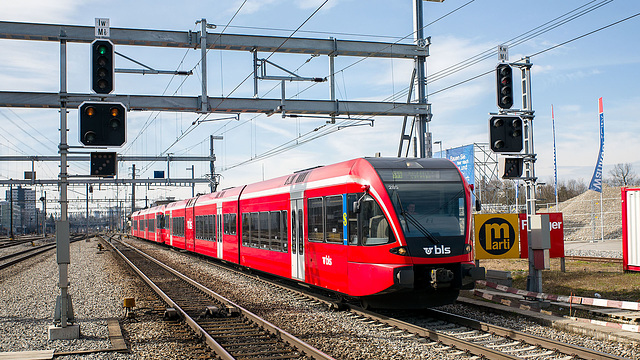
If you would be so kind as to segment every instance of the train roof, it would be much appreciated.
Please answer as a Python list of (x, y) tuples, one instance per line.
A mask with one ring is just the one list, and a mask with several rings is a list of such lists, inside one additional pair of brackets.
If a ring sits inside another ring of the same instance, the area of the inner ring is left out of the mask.
[[(259, 192), (265, 190), (289, 187), (298, 184), (321, 180), (343, 175), (353, 175), (357, 168), (361, 168), (363, 162), (368, 163), (365, 167), (371, 167), (376, 170), (383, 169), (453, 169), (457, 167), (449, 159), (429, 158), (363, 157), (324, 166), (319, 166), (297, 171), (291, 174), (267, 180), (229, 188), (197, 197), (196, 205), (218, 202), (238, 197), (241, 193)], [(141, 210), (140, 213), (155, 212), (159, 210), (180, 208), (192, 203), (194, 198), (178, 200), (168, 204)]]

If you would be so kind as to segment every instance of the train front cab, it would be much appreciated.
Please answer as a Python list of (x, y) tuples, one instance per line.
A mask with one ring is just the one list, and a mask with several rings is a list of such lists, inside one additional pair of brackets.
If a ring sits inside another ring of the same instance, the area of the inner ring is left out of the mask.
[[(304, 248), (305, 278), (308, 283), (342, 293), (349, 297), (356, 297), (370, 306), (392, 308), (425, 308), (454, 302), (462, 288), (472, 287), (475, 280), (485, 274), (474, 267), (470, 236), (470, 190), (455, 165), (446, 160), (422, 162), (375, 159), (360, 159), (355, 162), (350, 172), (351, 180), (331, 187), (312, 187), (305, 191), (304, 206), (307, 222), (303, 230), (307, 241)], [(291, 225), (292, 251), (292, 277), (296, 279), (295, 249), (296, 230), (300, 231), (292, 219)], [(422, 214), (411, 215), (404, 207), (412, 196), (422, 208)], [(292, 215), (301, 209), (292, 197)], [(317, 179), (321, 172), (310, 175), (309, 181), (331, 181)], [(336, 171), (331, 166), (324, 171)]]
[[(431, 307), (455, 302), (460, 290), (473, 288), (476, 279), (484, 279), (484, 269), (474, 266), (471, 236), (471, 193), (470, 188), (455, 165), (446, 159), (368, 159), (379, 176), (356, 205), (359, 221), (358, 236), (365, 242), (367, 235), (381, 242), (387, 240), (389, 245), (371, 247), (387, 250), (392, 263), (400, 263), (403, 257), (408, 264), (393, 267), (393, 286), (382, 292), (362, 299), (374, 306), (397, 307)], [(381, 218), (383, 214), (385, 219), (375, 225), (375, 219)], [(367, 262), (376, 263), (375, 259)], [(370, 253), (376, 254), (377, 250)]]

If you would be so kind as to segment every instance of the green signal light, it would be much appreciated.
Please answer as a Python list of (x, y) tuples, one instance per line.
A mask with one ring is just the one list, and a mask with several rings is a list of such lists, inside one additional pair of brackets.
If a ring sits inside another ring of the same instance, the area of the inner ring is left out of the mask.
[(103, 55), (107, 53), (107, 47), (103, 45), (99, 46), (97, 50), (100, 55)]

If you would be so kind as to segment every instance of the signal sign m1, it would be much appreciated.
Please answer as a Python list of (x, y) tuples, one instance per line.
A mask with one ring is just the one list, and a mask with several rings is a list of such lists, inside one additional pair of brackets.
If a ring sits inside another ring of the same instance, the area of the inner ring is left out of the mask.
[(519, 237), (518, 218), (516, 214), (474, 214), (475, 232), (475, 240), (476, 259), (519, 258)]
[(108, 18), (95, 18), (95, 37), (101, 37), (106, 38), (110, 37), (110, 19)]

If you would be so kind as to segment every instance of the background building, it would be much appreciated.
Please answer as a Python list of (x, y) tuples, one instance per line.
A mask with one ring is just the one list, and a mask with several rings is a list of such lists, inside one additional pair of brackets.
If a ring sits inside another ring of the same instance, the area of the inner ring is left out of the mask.
[[(36, 196), (35, 190), (24, 188), (20, 187), (10, 189), (6, 191), (5, 199), (8, 206), (6, 210), (7, 214), (11, 212), (11, 207), (13, 207), (13, 226), (15, 234), (22, 234), (31, 232), (35, 232), (37, 225)], [(3, 215), (2, 226), (8, 229), (10, 225), (10, 220), (7, 215), (6, 223)]]

